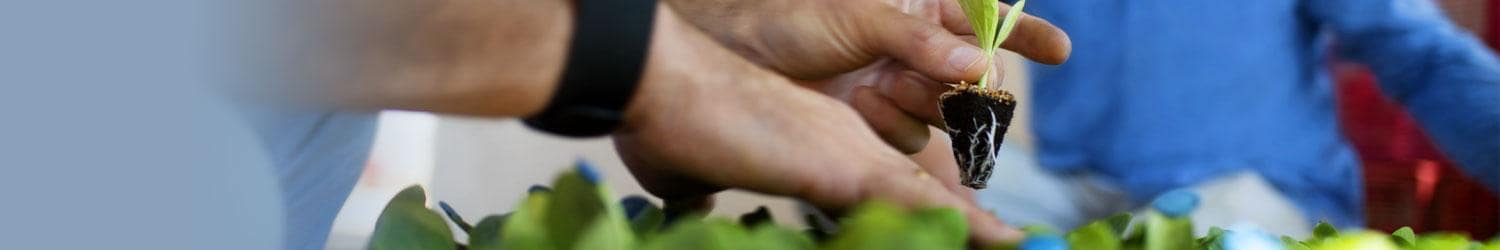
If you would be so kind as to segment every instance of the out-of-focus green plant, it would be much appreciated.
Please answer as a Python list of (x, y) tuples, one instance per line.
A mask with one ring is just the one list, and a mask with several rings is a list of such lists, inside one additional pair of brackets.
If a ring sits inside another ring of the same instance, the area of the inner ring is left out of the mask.
[[(878, 201), (861, 205), (841, 220), (837, 229), (794, 230), (769, 221), (770, 214), (762, 210), (741, 217), (739, 222), (695, 214), (673, 215), (680, 212), (664, 211), (642, 197), (630, 197), (615, 203), (592, 168), (580, 163), (579, 167), (557, 177), (550, 188), (533, 188), (512, 213), (484, 217), (471, 226), (449, 207), (444, 207), (450, 218), (469, 236), (466, 244), (457, 242), (442, 216), (428, 207), (424, 190), (417, 185), (404, 189), (390, 201), (379, 218), (369, 244), (370, 249), (464, 249), (551, 250), (637, 249), (660, 250), (741, 250), (782, 249), (797, 250), (968, 249), (968, 227), (962, 214), (953, 209), (939, 208), (911, 210)], [(1437, 233), (1418, 235), (1407, 227), (1388, 235), (1367, 231), (1342, 233), (1328, 223), (1318, 223), (1311, 238), (1299, 240), (1284, 236), (1279, 239), (1260, 233), (1211, 228), (1206, 236), (1194, 237), (1192, 224), (1187, 215), (1196, 208), (1197, 196), (1188, 192), (1173, 191), (1163, 195), (1153, 202), (1151, 211), (1134, 223), (1131, 214), (1119, 214), (1087, 224), (1064, 234), (1050, 228), (1031, 226), (1022, 228), (1030, 235), (1026, 240), (994, 249), (1046, 250), (1059, 249), (1097, 250), (1199, 250), (1283, 249), (1332, 250), (1397, 249), (1416, 250), (1500, 250), (1500, 236), (1483, 244), (1458, 234)]]

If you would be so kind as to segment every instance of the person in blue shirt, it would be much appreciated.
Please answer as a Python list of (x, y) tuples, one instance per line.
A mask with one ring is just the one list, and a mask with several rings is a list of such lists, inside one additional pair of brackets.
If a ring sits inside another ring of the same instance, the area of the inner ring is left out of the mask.
[[(1404, 105), (1449, 157), (1472, 177), (1500, 193), (1500, 66), (1493, 51), (1452, 24), (1430, 0), (1296, 0), (1228, 1), (1174, 0), (1140, 1), (1096, 0), (1050, 0), (1031, 2), (1025, 11), (1053, 22), (1072, 36), (1075, 56), (1060, 66), (1032, 66), (1031, 101), (1037, 153), (1034, 163), (1044, 170), (1011, 169), (1014, 179), (997, 170), (992, 190), (981, 191), (979, 199), (1011, 223), (1041, 223), (1066, 228), (1109, 213), (1138, 208), (1155, 196), (1169, 190), (1238, 183), (1254, 187), (1270, 187), (1272, 196), (1250, 195), (1261, 188), (1229, 188), (1220, 190), (1246, 190), (1207, 194), (1231, 202), (1260, 196), (1272, 204), (1284, 198), (1305, 221), (1325, 220), (1342, 227), (1360, 226), (1363, 221), (1360, 163), (1337, 126), (1332, 85), (1327, 67), (1331, 55), (1362, 61), (1374, 71), (1385, 94)], [(1069, 195), (1046, 197), (1026, 193), (1039, 191)], [(1054, 188), (1048, 191), (1017, 183), (1031, 183)], [(1025, 156), (1014, 152), (1007, 156), (1025, 163)]]
[[(659, 5), (638, 87), (623, 113), (622, 127), (612, 134), (620, 155), (645, 189), (666, 200), (699, 200), (727, 187), (800, 198), (825, 209), (839, 209), (877, 198), (912, 206), (946, 206), (964, 210), (976, 242), (992, 244), (1022, 236), (976, 206), (958, 185), (954, 168), (925, 169), (902, 154), (922, 148), (928, 137), (926, 126), (936, 114), (935, 92), (890, 91), (867, 79), (923, 79), (921, 83), (940, 86), (934, 79), (952, 82), (977, 79), (992, 66), (980, 50), (960, 37), (971, 32), (957, 6), (943, 0), (915, 0), (900, 4), (877, 1), (746, 0), (738, 4), (703, 1), (668, 1)], [(231, 86), (271, 155), (285, 210), (285, 249), (322, 249), (334, 217), (353, 187), (368, 154), (378, 110), (395, 109), (498, 118), (528, 117), (537, 114), (549, 103), (563, 71), (575, 1), (489, 0), (409, 1), (399, 0), (308, 2), (291, 0), (249, 10), (274, 11), (242, 20), (253, 35), (242, 35), (250, 84)], [(1067, 37), (1054, 27), (1032, 17), (1014, 35), (1025, 40), (1006, 47), (1044, 62), (1059, 63), (1068, 57)]]

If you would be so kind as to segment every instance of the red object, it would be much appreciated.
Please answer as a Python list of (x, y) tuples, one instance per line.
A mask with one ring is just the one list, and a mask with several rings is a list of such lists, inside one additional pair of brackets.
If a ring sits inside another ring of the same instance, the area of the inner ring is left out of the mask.
[(1389, 100), (1380, 91), (1374, 77), (1363, 66), (1337, 62), (1333, 68), (1338, 84), (1337, 92), (1340, 121), (1346, 136), (1357, 151), (1364, 166), (1367, 223), (1370, 228), (1391, 231), (1403, 226), (1410, 226), (1418, 232), (1447, 231), (1466, 233), (1478, 238), (1487, 238), (1500, 232), (1500, 198), (1467, 176), (1442, 154), (1421, 129), (1419, 125), (1400, 105)]
[[(1357, 151), (1364, 166), (1366, 213), (1368, 226), (1375, 229), (1390, 231), (1409, 225), (1418, 232), (1441, 231), (1462, 232), (1476, 238), (1487, 238), (1500, 232), (1500, 197), (1466, 176), (1455, 164), (1441, 153), (1415, 121), (1400, 105), (1389, 100), (1380, 91), (1375, 79), (1365, 67), (1348, 63), (1334, 63), (1332, 67), (1337, 83), (1339, 119), (1346, 136)], [(1440, 0), (1440, 4), (1452, 13), (1463, 13), (1453, 18), (1468, 29), (1483, 32), (1487, 44), (1492, 48), (1500, 48), (1500, 0)], [(1472, 12), (1476, 5), (1487, 5), (1482, 13)]]
[(1488, 23), (1488, 43), (1490, 48), (1500, 48), (1500, 0), (1489, 0)]

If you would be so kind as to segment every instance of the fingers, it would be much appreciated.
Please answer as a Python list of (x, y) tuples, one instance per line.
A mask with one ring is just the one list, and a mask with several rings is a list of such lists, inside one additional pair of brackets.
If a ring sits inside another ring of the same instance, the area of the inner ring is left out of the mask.
[(964, 41), (951, 32), (936, 24), (911, 16), (903, 14), (888, 6), (876, 6), (883, 8), (877, 12), (885, 15), (858, 16), (862, 19), (855, 22), (867, 36), (862, 40), (874, 43), (871, 48), (897, 59), (935, 80), (950, 82), (977, 80), (989, 68), (990, 63), (980, 48)]
[(663, 210), (675, 213), (686, 213), (707, 212), (712, 210), (715, 202), (713, 195), (701, 195), (703, 196), (682, 197), (670, 199), (663, 199)]
[[(1046, 20), (1027, 14), (1020, 18), (1011, 36), (1001, 44), (1002, 48), (1015, 52), (1029, 59), (1042, 63), (1054, 65), (1064, 63), (1071, 54), (1071, 43), (1067, 34)], [(941, 23), (950, 32), (962, 35), (972, 35), (974, 32), (965, 15), (956, 1), (943, 1)], [(1011, 7), (1005, 4), (1000, 4), (999, 12), (1002, 17)]]
[(893, 101), (898, 108), (905, 111), (912, 116), (928, 124), (942, 127), (943, 123), (938, 105), (939, 95), (953, 88), (949, 86), (927, 78), (915, 72), (908, 71), (899, 73), (893, 80), (877, 83), (876, 87), (882, 95)]
[(884, 141), (902, 153), (909, 154), (917, 152), (924, 148), (928, 141), (929, 134), (926, 123), (909, 115), (899, 107), (891, 100), (883, 96), (872, 87), (861, 86), (853, 89), (849, 100), (851, 105)]
[(669, 170), (678, 166), (672, 162), (652, 161), (640, 153), (654, 150), (640, 143), (637, 137), (629, 136), (615, 136), (613, 141), (618, 155), (639, 184), (648, 192), (667, 201), (680, 200), (698, 200), (726, 189), (721, 186), (712, 184), (691, 176), (686, 176)]
[(960, 182), (960, 170), (957, 164), (950, 146), (950, 142), (945, 132), (940, 129), (935, 128), (931, 128), (929, 133), (933, 134), (930, 138), (926, 148), (917, 153), (909, 157), (924, 169), (937, 178), (951, 191), (963, 198), (968, 199), (973, 199), (974, 189), (964, 186)]

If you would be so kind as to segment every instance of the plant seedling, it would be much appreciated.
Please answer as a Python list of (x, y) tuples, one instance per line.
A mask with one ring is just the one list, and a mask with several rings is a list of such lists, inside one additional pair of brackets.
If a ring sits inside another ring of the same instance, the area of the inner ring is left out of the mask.
[[(946, 124), (946, 131), (952, 139), (953, 152), (960, 168), (961, 184), (976, 189), (984, 189), (991, 174), (1000, 145), (1011, 121), (1016, 104), (1013, 95), (1006, 91), (988, 88), (993, 79), (987, 73), (976, 83), (960, 82), (956, 88), (942, 94), (939, 99), (939, 105), (943, 119)], [(1007, 12), (1002, 23), (998, 18), (999, 4), (996, 0), (958, 0), (960, 5), (973, 28), (986, 57), (992, 61), (995, 50), (1005, 41), (1016, 24), (1026, 1), (1021, 0)]]

